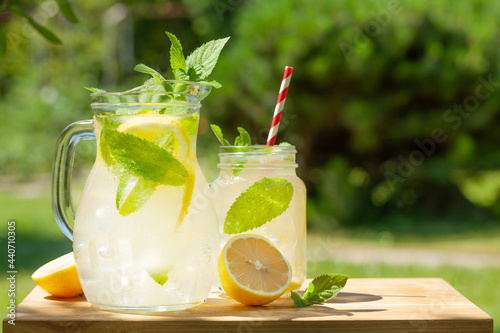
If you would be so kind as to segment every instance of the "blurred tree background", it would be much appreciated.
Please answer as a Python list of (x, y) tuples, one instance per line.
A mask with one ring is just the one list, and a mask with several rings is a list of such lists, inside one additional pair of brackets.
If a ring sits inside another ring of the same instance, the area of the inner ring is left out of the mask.
[[(133, 72), (134, 64), (142, 63), (168, 74), (170, 44), (164, 32), (168, 30), (178, 36), (186, 53), (207, 40), (231, 36), (212, 77), (224, 85), (203, 102), (198, 154), (208, 180), (216, 178), (218, 143), (209, 130), (209, 123), (217, 123), (230, 138), (236, 136), (236, 126), (242, 126), (254, 134), (254, 142), (265, 143), (283, 70), (286, 65), (295, 67), (278, 139), (297, 145), (300, 166), (298, 170), (308, 189), (308, 222), (311, 229), (330, 230), (340, 227), (382, 227), (394, 230), (438, 230), (442, 225), (453, 230), (498, 227), (500, 186), (500, 133), (496, 127), (499, 120), (500, 94), (498, 18), (500, 14), (500, 3), (493, 1), (429, 1), (231, 0), (133, 1), (99, 0), (71, 1), (79, 22), (73, 23), (60, 13), (63, 0), (16, 1), (26, 12), (57, 35), (63, 45), (51, 44), (29, 25), (27, 20), (6, 11), (0, 15), (6, 51), (0, 63), (0, 175), (28, 181), (37, 173), (50, 173), (58, 134), (71, 122), (91, 118), (88, 93), (82, 87), (95, 86), (110, 90), (128, 89), (143, 82), (146, 76)], [(78, 150), (77, 163), (84, 168), (92, 162), (94, 151), (89, 143)]]

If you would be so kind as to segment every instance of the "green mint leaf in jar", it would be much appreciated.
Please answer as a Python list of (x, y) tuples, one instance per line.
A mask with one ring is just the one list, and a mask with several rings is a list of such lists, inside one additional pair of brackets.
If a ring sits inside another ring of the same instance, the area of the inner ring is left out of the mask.
[(224, 233), (229, 234), (233, 234), (240, 233), (257, 228), (277, 217), (285, 212), (289, 205), (293, 195), (293, 187), (291, 183), (284, 178), (279, 177), (269, 178), (265, 177), (255, 182), (237, 198), (228, 211), (224, 223)]
[(120, 215), (125, 216), (135, 212), (143, 206), (149, 199), (156, 189), (159, 183), (145, 180), (128, 172), (123, 172), (120, 177), (116, 197), (116, 206)]

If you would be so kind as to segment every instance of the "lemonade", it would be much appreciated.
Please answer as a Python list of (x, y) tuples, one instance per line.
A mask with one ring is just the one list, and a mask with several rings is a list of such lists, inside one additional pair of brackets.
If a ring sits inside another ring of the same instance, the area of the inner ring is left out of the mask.
[(272, 241), (284, 255), (290, 264), (292, 272), (292, 280), (289, 290), (295, 290), (300, 286), (306, 277), (306, 189), (304, 183), (296, 176), (295, 150), (294, 146), (250, 146), (244, 147), (222, 146), (219, 153), (220, 161), (218, 165), (221, 175), (210, 185), (214, 195), (214, 203), (217, 213), (221, 238), (221, 250), (229, 239), (236, 234), (255, 234), (263, 236)]

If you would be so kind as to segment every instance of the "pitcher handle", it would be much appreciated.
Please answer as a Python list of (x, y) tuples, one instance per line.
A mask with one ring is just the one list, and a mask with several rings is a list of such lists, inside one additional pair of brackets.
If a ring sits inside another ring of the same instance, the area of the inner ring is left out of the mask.
[(73, 241), (73, 228), (75, 217), (75, 212), (72, 201), (70, 187), (70, 183), (72, 176), (74, 157), (77, 145), (80, 141), (96, 139), (94, 131), (93, 120), (81, 120), (73, 123), (66, 127), (61, 134), (56, 145), (56, 153), (53, 168), (52, 191), (52, 206), (55, 219), (59, 227), (66, 236)]

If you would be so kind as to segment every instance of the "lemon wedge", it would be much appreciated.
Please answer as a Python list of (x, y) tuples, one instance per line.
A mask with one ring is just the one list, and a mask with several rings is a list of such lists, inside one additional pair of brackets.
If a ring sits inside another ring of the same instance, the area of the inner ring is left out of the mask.
[(42, 266), (33, 273), (32, 278), (37, 285), (47, 292), (54, 296), (61, 297), (73, 297), (83, 293), (83, 291), (78, 277), (73, 253), (70, 252)]

